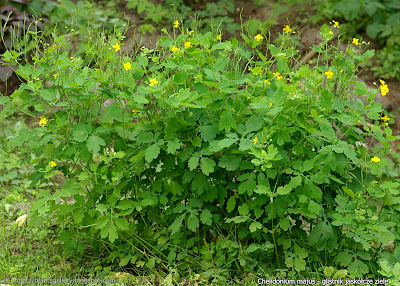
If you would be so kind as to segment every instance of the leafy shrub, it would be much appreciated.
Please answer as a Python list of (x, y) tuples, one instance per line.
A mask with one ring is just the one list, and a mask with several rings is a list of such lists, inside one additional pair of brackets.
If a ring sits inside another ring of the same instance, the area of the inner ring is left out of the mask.
[[(325, 24), (321, 29), (326, 44), (315, 48), (325, 60), (316, 66), (302, 65), (295, 69), (298, 55), (288, 26), (280, 36), (278, 46), (267, 42), (265, 30), (253, 37), (242, 34), (244, 44), (235, 39), (222, 42), (219, 34), (182, 31), (176, 38), (167, 34), (159, 40), (157, 50), (144, 48), (131, 54), (120, 55), (121, 32), (92, 38), (84, 47), (87, 64), (79, 57), (71, 57), (64, 51), (65, 39), (61, 37), (32, 58), (33, 64), (18, 65), (17, 74), (26, 81), (10, 98), (4, 98), (1, 119), (20, 111), (37, 120), (33, 128), (25, 128), (10, 141), (15, 147), (32, 149), (30, 161), (37, 171), (31, 178), (33, 186), (40, 181), (53, 183), (53, 187), (41, 192), (39, 200), (34, 204), (30, 223), (34, 225), (49, 219), (61, 229), (60, 238), (68, 255), (81, 254), (88, 250), (95, 255), (104, 255), (106, 263), (118, 262), (120, 266), (129, 265), (139, 273), (148, 269), (175, 274), (174, 279), (201, 271), (205, 277), (218, 277), (222, 280), (261, 269), (271, 275), (275, 270), (285, 268), (297, 273), (329, 265), (351, 277), (377, 275), (378, 259), (392, 251), (385, 246), (399, 239), (399, 182), (390, 175), (386, 158), (370, 155), (363, 142), (369, 137), (376, 138), (387, 152), (394, 137), (385, 122), (381, 105), (373, 100), (377, 92), (358, 81), (355, 73), (359, 65), (373, 56), (373, 52), (350, 45), (344, 54), (326, 42), (334, 36)], [(54, 181), (61, 176), (68, 180), (62, 187)], [(2, 58), (15, 65), (18, 58), (10, 58), (6, 54)], [(174, 24), (178, 29), (182, 27), (179, 21)]]

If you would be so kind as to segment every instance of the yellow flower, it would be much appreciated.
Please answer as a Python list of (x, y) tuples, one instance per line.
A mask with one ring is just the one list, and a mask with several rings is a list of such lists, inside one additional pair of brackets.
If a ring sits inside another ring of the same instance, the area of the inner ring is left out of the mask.
[(357, 46), (358, 44), (359, 46), (359, 39), (355, 38), (353, 38), (352, 43)]
[(256, 39), (257, 43), (258, 42), (263, 39), (263, 36), (260, 34), (258, 34), (253, 38)]
[(192, 47), (190, 42), (185, 42), (184, 44), (184, 48), (187, 49), (191, 47)]
[(271, 101), (269, 104), (270, 107), (273, 105)]
[(131, 65), (130, 62), (127, 62), (123, 65), (126, 71), (127, 71), (131, 69)]
[(56, 72), (55, 74), (53, 74), (54, 79), (57, 79), (58, 75)]
[(254, 145), (258, 142), (258, 138), (256, 137), (253, 139)]
[(277, 80), (281, 80), (283, 78), (280, 74), (279, 72), (275, 72), (277, 73), (273, 73)]
[(384, 81), (380, 79), (381, 86), (380, 87), (381, 92), (382, 96), (385, 96), (389, 91), (389, 89), (385, 82), (386, 81)]
[(132, 113), (136, 114), (138, 111), (134, 109), (133, 108)]
[(375, 156), (372, 158), (371, 157), (371, 162), (380, 162), (380, 158)]
[(391, 119), (389, 118), (385, 115), (384, 117), (381, 117), (381, 120), (385, 121), (389, 121)]
[(21, 197), (20, 196), (19, 194), (17, 197), (17, 198), (19, 201)]
[(120, 46), (118, 42), (116, 44), (112, 46), (115, 50), (115, 52), (118, 52), (120, 50)]
[(292, 30), (289, 25), (286, 25), (283, 29), (283, 30), (286, 34), (290, 34), (288, 33), (292, 32)]
[(340, 30), (339, 24), (340, 23), (334, 20), (331, 21), (334, 23), (334, 27), (337, 28), (339, 28)]
[(150, 79), (150, 86), (153, 86), (159, 83), (157, 80), (158, 79), (153, 78), (155, 79)]
[(177, 19), (174, 23), (174, 28), (177, 28), (179, 26), (179, 22)]
[(174, 53), (179, 51), (180, 49), (174, 46), (171, 48), (171, 51)]
[(48, 121), (46, 117), (45, 117), (41, 118), (41, 119), (39, 123), (40, 126), (42, 126), (46, 125)]
[(270, 85), (271, 84), (269, 80), (267, 79), (263, 81), (268, 85)]
[(54, 49), (56, 49), (58, 47), (57, 44), (53, 44), (52, 47)]
[(221, 41), (221, 34), (219, 34), (218, 36), (217, 34), (217, 38), (216, 36), (217, 40)]
[(54, 167), (57, 166), (56, 162), (55, 161), (51, 161), (50, 163), (50, 167)]
[(331, 79), (333, 76), (333, 72), (331, 70), (327, 70), (329, 71), (325, 72), (325, 74), (327, 78), (327, 79)]

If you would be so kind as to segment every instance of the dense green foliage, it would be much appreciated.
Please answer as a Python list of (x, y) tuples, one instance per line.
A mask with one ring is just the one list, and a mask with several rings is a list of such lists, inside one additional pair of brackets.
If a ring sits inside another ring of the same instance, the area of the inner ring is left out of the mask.
[[(306, 65), (295, 67), (298, 56), (289, 26), (279, 37), (279, 46), (268, 42), (264, 28), (260, 34), (242, 35), (243, 44), (236, 39), (220, 42), (221, 36), (215, 32), (202, 33), (185, 29), (179, 21), (174, 20), (174, 36), (165, 31), (155, 50), (144, 48), (121, 56), (119, 49), (124, 37), (122, 32), (95, 37), (83, 45), (84, 57), (72, 57), (63, 49), (67, 44), (64, 37), (56, 37), (53, 43), (35, 51), (31, 63), (20, 64), (16, 72), (25, 82), (8, 98), (3, 96), (1, 118), (22, 112), (36, 121), (31, 127), (22, 126), (9, 142), (14, 147), (29, 150), (29, 162), (36, 170), (31, 177), (31, 186), (44, 182), (53, 186), (41, 191), (30, 216), (30, 225), (40, 225), (44, 222), (56, 225), (66, 253), (72, 255), (88, 252), (104, 258), (104, 263), (117, 262), (142, 274), (149, 270), (169, 273), (167, 279), (178, 281), (194, 272), (222, 281), (248, 273), (263, 273), (268, 276), (283, 268), (298, 275), (318, 271), (321, 265), (328, 266), (325, 275), (335, 277), (375, 277), (384, 275), (396, 283), (395, 270), (399, 265), (397, 248), (388, 247), (399, 240), (399, 182), (388, 159), (382, 155), (370, 154), (363, 144), (369, 136), (379, 141), (385, 153), (396, 138), (386, 124), (383, 108), (373, 100), (377, 90), (370, 90), (354, 76), (358, 67), (374, 55), (373, 51), (365, 51), (365, 45), (349, 45), (345, 53), (327, 43), (334, 35), (325, 24), (320, 30), (326, 44), (314, 48), (324, 60), (313, 67)], [(18, 64), (21, 53), (13, 49), (3, 54), (3, 60), (11, 65)], [(62, 185), (56, 183), (59, 179), (67, 181)]]

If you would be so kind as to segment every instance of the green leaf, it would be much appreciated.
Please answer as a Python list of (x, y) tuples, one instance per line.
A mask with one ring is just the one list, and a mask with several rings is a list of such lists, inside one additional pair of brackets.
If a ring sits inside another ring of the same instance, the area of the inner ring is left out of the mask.
[(134, 256), (129, 255), (124, 257), (120, 260), (119, 265), (121, 267), (122, 267), (126, 266), (133, 257)]
[(302, 177), (300, 176), (295, 176), (297, 177), (292, 177), (289, 183), (289, 184), (292, 189), (294, 189), (301, 185), (302, 181)]
[(232, 117), (232, 112), (228, 110), (224, 110), (221, 115), (219, 122), (219, 130), (221, 130), (225, 129), (226, 134), (227, 133), (230, 132), (231, 128), (234, 129), (238, 128), (237, 127), (236, 122), (233, 116)]
[(304, 259), (299, 257), (296, 257), (294, 260), (294, 269), (298, 272), (300, 272), (305, 270), (306, 263)]
[(249, 227), (250, 232), (252, 232), (252, 233), (256, 231), (258, 230), (256, 229), (260, 229), (264, 226), (259, 222), (255, 221), (256, 222), (252, 222)]
[(96, 210), (100, 212), (106, 212), (108, 209), (109, 208), (105, 205), (103, 204), (99, 204), (96, 206)]
[(220, 57), (219, 57), (217, 61), (215, 63), (213, 69), (216, 71), (222, 71), (224, 70), (226, 65), (229, 60), (226, 57), (222, 56)]
[(223, 156), (219, 161), (218, 166), (222, 168), (224, 168), (228, 171), (234, 171), (239, 168), (242, 158), (241, 156), (229, 155), (231, 156)]
[(252, 132), (257, 131), (263, 126), (264, 122), (264, 120), (259, 116), (253, 115), (253, 116), (249, 118), (246, 122), (245, 126), (246, 130), (244, 135)]
[(233, 144), (237, 142), (239, 139), (236, 133), (232, 134), (229, 134), (231, 138), (227, 138), (220, 141), (219, 141), (218, 145), (221, 149), (229, 147)]
[(167, 147), (167, 152), (171, 154), (175, 154), (176, 150), (179, 149), (180, 149), (180, 143), (179, 139), (175, 138), (173, 141), (168, 142)]
[(242, 137), (240, 140), (239, 149), (240, 150), (242, 151), (249, 150), (254, 144), (253, 140)]
[(5, 53), (3, 53), (2, 57), (4, 61), (8, 62), (9, 61), (12, 59), (12, 53), (11, 55), (10, 51), (7, 50)]
[(214, 172), (214, 168), (216, 165), (216, 164), (211, 158), (207, 158), (203, 157), (202, 159), (201, 157), (201, 169), (203, 173), (207, 176), (211, 173)]
[(249, 218), (246, 216), (238, 216), (231, 218), (227, 218), (226, 221), (226, 223), (234, 222), (235, 223), (241, 223), (246, 222)]
[(54, 195), (55, 198), (64, 197), (70, 197), (70, 196), (79, 194), (81, 192), (81, 188), (80, 184), (76, 183), (75, 179), (71, 179), (66, 183), (65, 183), (61, 189), (62, 190), (57, 191)]
[(305, 160), (303, 163), (303, 167), (304, 171), (308, 171), (312, 169), (314, 165), (314, 161), (312, 160)]
[(100, 137), (92, 134), (88, 139), (86, 143), (86, 146), (90, 153), (98, 153), (100, 150), (100, 146), (105, 146), (106, 144), (106, 142)]
[(350, 274), (356, 276), (362, 276), (368, 273), (369, 272), (369, 268), (368, 267), (365, 263), (360, 260), (356, 259), (349, 265), (348, 269)]
[(100, 234), (101, 234), (101, 238), (105, 238), (108, 236), (111, 243), (113, 243), (118, 237), (118, 233), (117, 229), (115, 225), (112, 221), (108, 221), (108, 223), (101, 229)]
[(133, 208), (136, 203), (132, 200), (124, 199), (125, 200), (121, 200), (116, 207), (117, 208), (123, 210), (133, 209)]
[(177, 255), (175, 250), (173, 248), (169, 253), (167, 258), (169, 263), (173, 263), (175, 260)]
[(228, 212), (228, 213), (232, 212), (236, 205), (236, 198), (235, 200), (234, 196), (232, 196), (228, 199), (227, 203), (227, 207), (226, 208)]
[(155, 144), (148, 147), (145, 153), (145, 158), (146, 162), (150, 163), (152, 161), (157, 158), (160, 153), (160, 149), (158, 145), (156, 144)]
[(212, 222), (212, 216), (211, 212), (207, 209), (205, 209), (200, 215), (200, 219), (203, 224), (207, 224), (207, 225), (211, 226)]
[(252, 195), (256, 187), (256, 182), (253, 178), (249, 178), (251, 179), (245, 181), (239, 185), (238, 192), (240, 194), (244, 194), (246, 191), (248, 195)]
[(194, 214), (190, 214), (190, 215), (187, 221), (187, 225), (188, 229), (194, 232), (199, 228), (199, 219)]
[(117, 218), (113, 219), (115, 220), (115, 225), (116, 225), (118, 229), (128, 231), (129, 229), (129, 222), (127, 220), (119, 218)]
[(336, 239), (336, 237), (333, 231), (332, 227), (328, 221), (323, 221), (319, 223), (312, 229), (308, 238), (310, 246), (314, 246), (317, 250), (317, 251), (321, 251), (327, 247), (328, 243), (330, 248), (334, 248), (337, 244)]
[(171, 231), (171, 235), (172, 235), (177, 232), (178, 232), (182, 225), (182, 223), (186, 215), (186, 213), (185, 213), (181, 215), (178, 218), (177, 217), (169, 228)]
[(281, 219), (279, 223), (280, 227), (285, 231), (287, 231), (290, 227), (291, 224), (290, 223), (289, 219), (285, 217), (286, 218)]
[(265, 194), (269, 196), (269, 197), (273, 197), (273, 196), (271, 192), (269, 184), (268, 186), (262, 185), (257, 185), (256, 189), (253, 191), (257, 194), (261, 195), (265, 195)]
[(138, 94), (134, 94), (133, 99), (136, 103), (141, 104), (146, 104), (150, 101), (148, 100), (142, 95), (137, 93)]
[(189, 74), (185, 71), (179, 71), (174, 75), (174, 79), (175, 83), (180, 84), (184, 84), (186, 82), (188, 75)]
[(311, 214), (319, 214), (324, 211), (322, 209), (320, 205), (321, 204), (319, 204), (312, 200), (310, 200), (308, 204), (308, 209)]
[(242, 204), (242, 205), (238, 207), (239, 214), (243, 216), (246, 216), (249, 212), (249, 206), (246, 203)]
[(352, 261), (353, 259), (353, 255), (351, 253), (345, 252), (341, 252), (336, 256), (335, 261), (338, 263), (342, 266), (344, 267), (348, 267)]
[(87, 128), (85, 125), (77, 125), (72, 128), (72, 131), (73, 139), (78, 142), (82, 142), (86, 141), (87, 137), (88, 137), (88, 133)]
[(287, 185), (278, 187), (277, 192), (278, 195), (285, 195), (290, 193), (292, 189), (290, 185), (288, 183)]
[(191, 171), (195, 169), (195, 167), (196, 169), (199, 163), (199, 159), (201, 159), (197, 156), (195, 156), (191, 157), (188, 161), (188, 166)]
[(368, 96), (368, 90), (366, 84), (363, 82), (358, 81), (356, 82), (356, 86), (354, 90), (354, 91), (357, 95), (364, 96)]
[(216, 136), (218, 132), (218, 127), (213, 125), (209, 125), (207, 126), (203, 126), (199, 127), (199, 130), (201, 134), (202, 139), (207, 142), (210, 142), (215, 139)]
[(197, 173), (191, 185), (191, 190), (197, 194), (198, 195), (200, 195), (205, 191), (209, 189), (209, 183), (207, 180), (208, 177), (207, 177), (201, 173)]

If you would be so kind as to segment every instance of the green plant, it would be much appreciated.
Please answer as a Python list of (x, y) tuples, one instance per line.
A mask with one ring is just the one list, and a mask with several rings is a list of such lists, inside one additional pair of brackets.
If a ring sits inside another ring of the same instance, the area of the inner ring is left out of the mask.
[(347, 35), (354, 36), (364, 32), (371, 38), (377, 41), (383, 49), (377, 51), (377, 61), (378, 65), (373, 67), (376, 76), (387, 78), (392, 77), (400, 78), (399, 66), (395, 60), (399, 53), (400, 35), (399, 29), (396, 28), (399, 24), (400, 5), (398, 1), (392, 0), (337, 0), (328, 2), (312, 1), (316, 4), (317, 12), (314, 18), (314, 22), (323, 19), (343, 19), (349, 22), (342, 25)]
[[(295, 69), (298, 56), (289, 26), (282, 34), (277, 45), (267, 42), (264, 28), (256, 36), (241, 34), (243, 45), (236, 38), (221, 42), (215, 32), (188, 32), (180, 25), (182, 34), (174, 37), (165, 32), (154, 51), (144, 47), (129, 54), (119, 54), (119, 46), (124, 36), (120, 31), (104, 36), (93, 37), (84, 47), (87, 64), (79, 57), (70, 57), (63, 49), (64, 37), (56, 37), (54, 46), (47, 46), (32, 57), (33, 63), (20, 65), (15, 72), (26, 81), (4, 103), (1, 119), (20, 111), (35, 119), (36, 124), (19, 132), (11, 141), (14, 147), (32, 149), (30, 160), (36, 171), (31, 177), (32, 185), (42, 182), (53, 184), (54, 188), (43, 190), (33, 206), (30, 224), (37, 225), (48, 219), (61, 230), (59, 237), (68, 255), (90, 253), (103, 258), (105, 264), (119, 263), (120, 267), (129, 266), (133, 273), (156, 273), (175, 282), (200, 271), (204, 278), (222, 283), (233, 277), (262, 270), (272, 276), (284, 268), (293, 274), (317, 271), (320, 264), (348, 270), (348, 277), (373, 277), (378, 274), (378, 259), (389, 251), (382, 250), (388, 243), (399, 239), (398, 207), (399, 181), (388, 170), (388, 159), (370, 155), (362, 143), (371, 136), (377, 139), (387, 154), (390, 143), (399, 137), (392, 136), (390, 127), (377, 124), (383, 111), (381, 105), (373, 101), (377, 90), (370, 90), (354, 76), (358, 66), (373, 56), (373, 51), (357, 50), (351, 44), (344, 53), (327, 43), (334, 35), (325, 24), (321, 29), (324, 45), (314, 48), (319, 54), (317, 66), (301, 65)], [(53, 179), (61, 174), (68, 180), (61, 188)], [(366, 105), (353, 95), (364, 96)]]

